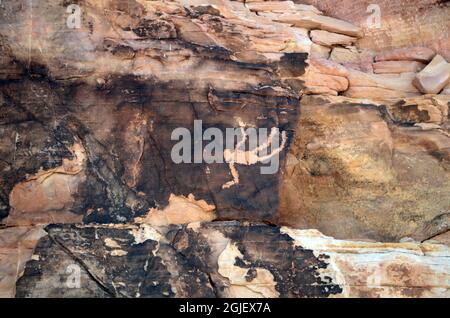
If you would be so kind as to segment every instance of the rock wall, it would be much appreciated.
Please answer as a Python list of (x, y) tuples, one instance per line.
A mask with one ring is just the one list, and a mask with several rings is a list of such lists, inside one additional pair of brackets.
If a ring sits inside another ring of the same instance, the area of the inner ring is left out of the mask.
[[(359, 3), (354, 8), (280, 1), (177, 0), (173, 1), (116, 0), (44, 1), (16, 0), (0, 4), (0, 220), (0, 296), (43, 297), (448, 297), (448, 248), (450, 171), (449, 104), (450, 65), (447, 61), (448, 28), (443, 28), (443, 41), (407, 31), (417, 23), (400, 19), (395, 29), (406, 31), (403, 43), (395, 31), (390, 41), (362, 26)], [(210, 127), (219, 135), (225, 135), (229, 127), (238, 131), (216, 162), (201, 161), (211, 136), (193, 144), (184, 153), (192, 162), (175, 162), (173, 152), (179, 139), (173, 132), (183, 128), (190, 140)], [(280, 159), (277, 174), (260, 173), (271, 158)], [(425, 12), (445, 12), (446, 4), (429, 5)], [(251, 144), (251, 129), (261, 132), (257, 146)], [(367, 45), (375, 35), (382, 37), (376, 48)], [(384, 19), (396, 19), (390, 4)], [(425, 24), (420, 30), (441, 30), (436, 26)]]
[[(28, 264), (23, 277), (17, 282), (17, 296), (22, 297), (253, 297), (412, 297), (446, 296), (449, 266), (447, 259), (449, 251), (447, 245), (424, 243), (373, 243), (335, 240), (314, 230), (296, 230), (291, 228), (234, 222), (214, 222), (210, 223), (192, 223), (182, 227), (176, 226), (155, 228), (145, 224), (129, 225), (59, 225), (47, 227), (48, 236), (40, 240), (32, 259)], [(81, 274), (80, 283), (84, 288), (71, 288), (71, 281), (64, 269), (75, 261), (79, 265)]]
[[(293, 2), (312, 4), (328, 15), (354, 23), (364, 29), (364, 37), (357, 42), (359, 47), (381, 52), (385, 50), (411, 46), (423, 46), (431, 48), (449, 60), (450, 38), (449, 32), (450, 22), (448, 18), (450, 7), (448, 1), (436, 0), (417, 0), (413, 1), (403, 0), (390, 1), (386, 0), (380, 0), (340, 1), (338, 6), (334, 0), (297, 0)], [(379, 20), (376, 19), (379, 13)]]

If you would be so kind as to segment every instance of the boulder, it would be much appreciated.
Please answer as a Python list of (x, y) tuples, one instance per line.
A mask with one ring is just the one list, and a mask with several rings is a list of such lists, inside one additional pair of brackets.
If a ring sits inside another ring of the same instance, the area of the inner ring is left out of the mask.
[(354, 43), (357, 39), (353, 37), (321, 30), (312, 30), (310, 33), (311, 40), (315, 43), (321, 45), (331, 47), (338, 45), (350, 45)]
[(450, 65), (441, 55), (436, 55), (430, 63), (419, 73), (417, 75), (414, 81), (414, 85), (423, 93), (428, 94), (438, 94), (444, 87), (450, 83)]
[(416, 61), (426, 63), (430, 61), (436, 55), (435, 51), (429, 48), (425, 47), (409, 47), (407, 48), (401, 48), (377, 54), (375, 58), (376, 62), (383, 61)]
[(398, 73), (417, 72), (421, 70), (426, 66), (424, 63), (416, 61), (382, 61), (380, 62), (373, 63), (373, 72), (377, 74), (392, 73)]

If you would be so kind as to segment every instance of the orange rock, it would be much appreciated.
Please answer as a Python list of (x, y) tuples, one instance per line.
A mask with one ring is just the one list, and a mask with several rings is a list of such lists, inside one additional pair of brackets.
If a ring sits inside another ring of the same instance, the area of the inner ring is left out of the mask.
[(312, 30), (310, 33), (311, 39), (313, 42), (322, 45), (330, 47), (338, 45), (349, 45), (353, 44), (357, 40), (355, 37), (351, 37), (346, 35), (339, 34), (321, 30)]
[(434, 57), (436, 53), (431, 49), (424, 47), (414, 47), (410, 48), (405, 48), (395, 49), (391, 51), (385, 52), (378, 54), (375, 58), (376, 61), (411, 61), (428, 62)]
[(379, 62), (373, 63), (373, 69), (374, 73), (380, 74), (387, 73), (396, 73), (417, 72), (423, 69), (426, 65), (423, 63), (416, 61), (383, 61)]
[(186, 197), (181, 195), (177, 196), (171, 193), (169, 200), (169, 205), (162, 210), (156, 209), (151, 209), (145, 218), (138, 218), (137, 221), (154, 226), (163, 226), (173, 224), (186, 224), (196, 222), (202, 222), (211, 221), (216, 218), (214, 211), (216, 206), (210, 205), (205, 200), (195, 200), (195, 196), (191, 194)]
[(415, 77), (416, 73), (389, 74), (369, 74), (355, 70), (349, 70), (349, 76), (348, 76), (351, 88), (356, 87), (371, 87), (397, 91), (402, 92), (419, 94), (417, 88), (412, 85), (412, 82)]
[(349, 73), (347, 69), (341, 65), (330, 60), (329, 60), (322, 58), (311, 58), (307, 60), (307, 62), (314, 71), (324, 74), (331, 75), (346, 77), (350, 74)]
[(324, 74), (314, 72), (310, 72), (307, 76), (306, 82), (305, 84), (307, 87), (310, 86), (318, 87), (323, 86), (333, 91), (341, 92), (347, 90), (349, 85), (347, 78), (340, 76)]
[(16, 280), (22, 276), (25, 264), (32, 256), (37, 241), (47, 233), (41, 227), (11, 227), (0, 230), (0, 298), (13, 297), (15, 296), (15, 290)]
[(302, 77), (305, 82), (305, 87), (304, 94), (317, 94), (336, 95), (340, 92), (345, 91), (348, 87), (349, 83), (347, 77), (349, 72), (343, 66), (332, 61), (321, 58), (315, 59), (311, 58), (307, 60), (309, 64), (306, 74)]
[(338, 92), (329, 88), (330, 87), (322, 86), (313, 86), (309, 84), (308, 85), (308, 86), (304, 88), (303, 92), (308, 95), (328, 95), (337, 96), (338, 94)]
[(85, 162), (85, 152), (83, 147), (79, 144), (75, 144), (71, 149), (74, 159), (64, 159), (62, 166), (52, 169), (44, 171), (40, 171), (26, 180), (14, 186), (10, 194), (10, 202), (11, 210), (9, 215), (6, 220), (6, 224), (11, 225), (26, 225), (56, 223), (74, 223), (81, 222), (82, 216), (70, 212), (70, 208), (74, 201), (73, 197), (76, 193), (79, 184), (85, 180), (84, 170)]
[(359, 87), (351, 87), (346, 91), (344, 92), (344, 96), (351, 97), (351, 98), (370, 99), (374, 100), (395, 99), (402, 98), (419, 96), (419, 93), (414, 93), (395, 90), (385, 88), (373, 87), (368, 87), (361, 86)]
[(414, 81), (414, 85), (423, 93), (434, 94), (438, 94), (446, 85), (450, 83), (450, 65), (441, 55), (436, 55), (434, 59), (417, 75)]

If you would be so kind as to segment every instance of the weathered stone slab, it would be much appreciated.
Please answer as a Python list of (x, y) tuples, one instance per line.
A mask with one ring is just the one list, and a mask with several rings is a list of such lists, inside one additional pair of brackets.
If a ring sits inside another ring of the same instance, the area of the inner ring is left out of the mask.
[(363, 36), (362, 29), (348, 22), (330, 17), (319, 15), (313, 12), (308, 12), (298, 12), (294, 14), (289, 13), (276, 15), (277, 14), (265, 14), (265, 16), (279, 22), (288, 23), (296, 26), (305, 28), (310, 29), (319, 29), (346, 35), (359, 38)]
[(315, 7), (311, 5), (297, 4), (291, 1), (256, 1), (254, 2), (250, 2), (246, 3), (246, 7), (255, 12), (283, 12), (281, 13), (293, 12), (294, 13), (298, 11), (308, 11), (313, 12), (317, 14), (322, 14), (322, 12)]
[(370, 74), (362, 72), (355, 70), (349, 70), (348, 78), (350, 83), (350, 87), (371, 87), (380, 88), (399, 91), (409, 93), (419, 93), (418, 89), (412, 84), (413, 81), (416, 76), (416, 73), (389, 74)]
[(348, 70), (341, 65), (329, 60), (321, 58), (311, 58), (307, 60), (309, 66), (305, 75), (300, 78), (304, 80), (305, 89), (304, 94), (327, 94), (336, 95), (340, 92), (347, 90), (349, 83), (347, 78), (348, 74)]
[(374, 73), (379, 74), (390, 73), (394, 73), (401, 74), (399, 73), (417, 72), (421, 70), (426, 66), (424, 63), (415, 61), (383, 61), (379, 62), (373, 63), (373, 69)]
[(342, 94), (350, 98), (367, 99), (374, 100), (397, 99), (408, 98), (422, 95), (419, 93), (407, 92), (403, 91), (390, 89), (386, 88), (369, 86), (352, 86)]
[(306, 75), (306, 79), (305, 86), (307, 87), (311, 86), (314, 87), (323, 86), (335, 91), (340, 92), (344, 91), (348, 89), (348, 82), (347, 78), (340, 76), (331, 75), (318, 73), (311, 71)]
[(401, 48), (377, 54), (375, 58), (376, 61), (406, 61), (404, 60), (412, 61), (416, 61), (426, 63), (432, 60), (436, 53), (432, 49), (424, 47), (409, 47), (405, 48)]
[(338, 45), (343, 45), (343, 46), (352, 44), (358, 40), (354, 37), (353, 37), (321, 30), (312, 30), (310, 33), (311, 39), (313, 42), (317, 44), (326, 46), (331, 47)]

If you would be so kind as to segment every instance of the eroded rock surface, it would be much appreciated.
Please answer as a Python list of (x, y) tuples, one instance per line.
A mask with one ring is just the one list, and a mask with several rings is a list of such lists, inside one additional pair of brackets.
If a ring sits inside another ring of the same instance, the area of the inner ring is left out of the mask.
[[(302, 116), (297, 130), (298, 134), (287, 158), (286, 171), (282, 186), (279, 213), (279, 222), (300, 228), (316, 228), (323, 232), (338, 238), (367, 238), (384, 241), (393, 241), (412, 235), (433, 219), (448, 213), (450, 184), (449, 157), (450, 141), (447, 130), (439, 126), (427, 130), (410, 124), (416, 122), (427, 122), (435, 110), (439, 120), (447, 120), (448, 99), (444, 102), (445, 116), (431, 100), (407, 101), (386, 105), (355, 101), (339, 97), (309, 97), (302, 100)], [(428, 111), (421, 107), (421, 103), (428, 105)], [(441, 232), (435, 226), (434, 231)]]
[[(22, 276), (26, 262), (33, 258), (34, 249), (39, 239), (48, 234), (40, 227), (12, 227), (8, 228), (0, 228), (0, 298), (7, 298), (15, 296), (16, 287), (16, 280)], [(33, 259), (37, 259), (36, 255)]]
[[(448, 297), (448, 242), (450, 194), (449, 156), (448, 29), (441, 22), (449, 6), (433, 1), (416, 1), (427, 22), (419, 26), (402, 18), (394, 24), (395, 2), (403, 13), (404, 0), (383, 2), (382, 28), (377, 31), (367, 27), (361, 8), (365, 2), (337, 5), (324, 1), (253, 1), (197, 0), (154, 1), (136, 0), (78, 1), (81, 11), (80, 28), (72, 28), (66, 1), (35, 1), (15, 0), (0, 4), (0, 218), (5, 228), (0, 228), (0, 296), (15, 296), (15, 280), (25, 273), (16, 286), (20, 297)], [(189, 140), (200, 133), (194, 126), (201, 120), (201, 129), (214, 128), (225, 135), (227, 127), (242, 132), (220, 156), (221, 162), (198, 161), (208, 140), (191, 144), (189, 163), (173, 160), (173, 150), (178, 141), (172, 134), (178, 128), (186, 128)], [(253, 149), (240, 149), (251, 144), (250, 128), (268, 131)], [(275, 174), (261, 174), (262, 169), (275, 155), (280, 165)], [(404, 29), (411, 24), (418, 30)]]
[[(236, 222), (214, 222), (177, 227), (151, 228), (147, 225), (119, 225), (88, 226), (62, 225), (47, 227), (48, 236), (41, 240), (35, 251), (36, 258), (28, 263), (24, 275), (17, 283), (17, 296), (22, 297), (48, 297), (55, 296), (90, 297), (386, 297), (448, 297), (448, 247), (442, 244), (422, 243), (400, 243), (390, 244), (349, 241), (339, 241), (313, 230), (297, 230), (258, 224), (244, 224)], [(80, 268), (81, 279), (79, 288), (71, 288), (70, 278), (65, 269), (70, 263)], [(141, 231), (148, 234), (142, 240)]]

